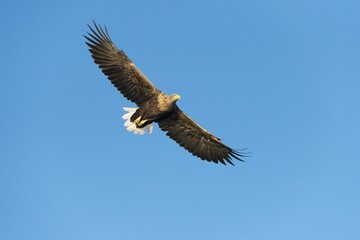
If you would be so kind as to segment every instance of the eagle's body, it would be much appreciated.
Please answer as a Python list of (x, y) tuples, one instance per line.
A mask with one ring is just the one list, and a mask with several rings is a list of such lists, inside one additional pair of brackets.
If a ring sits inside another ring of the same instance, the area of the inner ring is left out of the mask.
[(94, 22), (95, 30), (89, 26), (91, 33), (84, 37), (88, 40), (87, 44), (90, 48), (90, 51), (95, 62), (114, 85), (125, 97), (136, 104), (139, 108), (123, 108), (127, 112), (122, 118), (126, 120), (125, 125), (128, 131), (134, 131), (135, 134), (144, 134), (147, 130), (150, 134), (153, 129), (153, 122), (158, 123), (161, 130), (165, 131), (168, 136), (191, 153), (203, 160), (212, 161), (216, 163), (220, 162), (225, 164), (225, 161), (233, 165), (231, 159), (234, 158), (241, 161), (241, 154), (223, 144), (219, 139), (203, 128), (182, 112), (175, 102), (181, 98), (178, 94), (168, 95), (156, 88), (150, 81), (135, 65), (126, 55), (123, 51), (118, 49), (112, 42), (106, 29), (105, 31)]
[[(169, 96), (162, 92), (161, 93), (148, 100), (148, 101), (140, 105), (136, 112), (132, 115), (131, 120), (133, 122), (137, 120), (135, 119), (139, 119), (139, 124), (136, 126), (141, 128), (141, 127), (158, 120), (162, 117), (170, 112), (175, 109), (176, 105), (176, 101), (180, 98), (180, 96), (176, 94)], [(142, 124), (140, 124), (141, 122), (146, 120), (147, 121)]]

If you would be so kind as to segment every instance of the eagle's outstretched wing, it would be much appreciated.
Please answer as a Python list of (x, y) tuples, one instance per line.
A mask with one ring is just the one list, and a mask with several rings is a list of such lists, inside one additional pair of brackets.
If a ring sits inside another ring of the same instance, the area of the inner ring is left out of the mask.
[(165, 131), (167, 136), (168, 136), (175, 141), (181, 146), (187, 150), (195, 156), (199, 157), (203, 160), (211, 161), (216, 163), (220, 162), (226, 165), (226, 162), (235, 165), (231, 162), (232, 158), (242, 161), (244, 161), (239, 158), (244, 156), (239, 152), (227, 146), (221, 142), (219, 138), (216, 137), (196, 123), (188, 116), (177, 107), (176, 109), (161, 119), (157, 121), (161, 130)]
[(90, 51), (95, 62), (112, 83), (125, 97), (138, 105), (138, 106), (155, 96), (160, 92), (150, 81), (134, 64), (123, 51), (118, 49), (113, 43), (108, 34), (106, 27), (105, 30), (100, 27), (94, 22), (95, 30), (90, 26), (89, 27), (92, 33), (88, 32), (88, 36), (83, 36), (89, 41), (85, 43), (90, 47), (89, 51)]

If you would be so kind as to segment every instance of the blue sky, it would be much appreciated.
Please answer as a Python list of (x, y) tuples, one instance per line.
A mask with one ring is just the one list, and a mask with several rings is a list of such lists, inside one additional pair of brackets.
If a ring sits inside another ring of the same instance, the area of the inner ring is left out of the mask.
[[(360, 139), (360, 2), (347, 0), (337, 1), (144, 1), (8, 1), (1, 4), (2, 35), (1, 39), (0, 138), (0, 239), (89, 239), (302, 239), (360, 239), (360, 166), (358, 154)], [(92, 61), (83, 37), (93, 19), (107, 26), (113, 40), (161, 90), (182, 95), (178, 105), (195, 120), (234, 148), (247, 148), (252, 154), (244, 163), (236, 162), (236, 167), (219, 165), (201, 161), (178, 146), (156, 127), (152, 135), (136, 136), (127, 132), (122, 125), (123, 106), (135, 106), (124, 99), (108, 81)]]

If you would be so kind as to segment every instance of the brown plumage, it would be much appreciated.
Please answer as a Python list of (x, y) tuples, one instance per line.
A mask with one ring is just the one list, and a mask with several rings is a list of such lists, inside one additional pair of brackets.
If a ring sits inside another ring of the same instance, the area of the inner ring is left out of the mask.
[(110, 38), (107, 30), (100, 27), (94, 22), (95, 29), (89, 26), (92, 33), (88, 32), (88, 36), (83, 35), (87, 40), (86, 44), (90, 47), (90, 51), (95, 62), (116, 88), (129, 100), (135, 103), (139, 108), (133, 113), (129, 117), (127, 124), (134, 124), (134, 128), (140, 131), (143, 128), (156, 121), (161, 129), (172, 139), (195, 156), (205, 160), (224, 164), (229, 163), (234, 165), (231, 160), (236, 159), (242, 161), (241, 157), (244, 156), (239, 152), (225, 145), (216, 137), (196, 123), (188, 116), (180, 110), (176, 103), (180, 96), (176, 94), (170, 96), (157, 89), (150, 81), (134, 64), (126, 55), (122, 50), (120, 50), (115, 46)]

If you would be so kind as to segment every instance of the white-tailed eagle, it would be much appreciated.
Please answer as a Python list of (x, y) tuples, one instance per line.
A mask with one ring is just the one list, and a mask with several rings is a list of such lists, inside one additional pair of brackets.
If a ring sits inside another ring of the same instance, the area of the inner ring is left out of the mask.
[(83, 35), (87, 40), (86, 44), (90, 47), (90, 51), (94, 61), (117, 89), (129, 100), (135, 103), (139, 108), (123, 108), (127, 112), (122, 118), (126, 120), (125, 125), (128, 131), (134, 131), (135, 134), (144, 134), (147, 130), (150, 134), (153, 129), (152, 123), (158, 123), (161, 130), (172, 139), (195, 156), (205, 160), (224, 164), (229, 163), (233, 165), (232, 159), (242, 160), (243, 154), (225, 145), (215, 136), (200, 126), (181, 110), (175, 102), (181, 98), (178, 94), (168, 95), (156, 88), (152, 82), (143, 74), (127, 56), (124, 52), (116, 47), (110, 38), (107, 29), (99, 26), (94, 22), (94, 28), (89, 26), (90, 31), (87, 36)]

